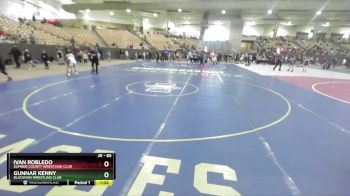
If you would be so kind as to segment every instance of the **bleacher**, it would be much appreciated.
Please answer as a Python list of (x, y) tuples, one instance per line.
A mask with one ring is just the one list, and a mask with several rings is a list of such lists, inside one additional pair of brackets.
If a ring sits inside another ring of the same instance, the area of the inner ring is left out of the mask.
[(269, 50), (267, 51), (272, 50), (278, 46), (280, 47), (289, 48), (300, 48), (304, 50), (310, 51), (312, 53), (318, 52), (322, 49), (323, 53), (325, 51), (333, 51), (337, 53), (344, 53), (349, 51), (350, 47), (350, 45), (346, 43), (339, 43), (333, 42), (329, 40), (322, 40), (304, 39), (304, 40), (292, 38), (293, 37), (281, 37), (273, 39), (274, 38), (272, 38), (261, 37), (257, 39), (257, 43), (262, 49)]
[(190, 47), (194, 45), (194, 46), (201, 45), (200, 40), (193, 38), (173, 38), (172, 40), (175, 44), (179, 45), (180, 48), (189, 49), (190, 49)]
[(31, 24), (30, 26), (31, 23), (26, 24), (22, 23), (19, 22), (4, 16), (0, 16), (0, 24), (2, 28), (2, 30), (12, 38), (16, 40), (20, 38), (21, 37), (26, 40), (28, 40), (29, 34), (33, 31), (35, 36), (36, 42), (36, 43), (40, 44), (57, 45), (62, 45), (66, 44), (65, 40), (56, 36), (36, 28), (34, 28)]
[(86, 46), (90, 45), (94, 45), (99, 42), (90, 30), (80, 29), (81, 28), (62, 27), (58, 27), (48, 24), (32, 23), (31, 25), (37, 29), (39, 29), (48, 33), (56, 36), (65, 40), (65, 44), (70, 44), (70, 40), (74, 34), (74, 39), (76, 44), (81, 45), (86, 45)]
[(298, 42), (303, 48), (307, 49), (311, 49), (317, 47), (323, 48), (325, 50), (336, 50), (340, 48), (340, 45), (332, 42), (330, 42), (319, 40), (297, 40), (297, 44)]
[(299, 46), (295, 43), (293, 38), (289, 37), (284, 37), (274, 38), (276, 39), (270, 38), (262, 37), (257, 40), (257, 44), (263, 49), (266, 50), (272, 50), (278, 46), (278, 47), (289, 48), (299, 48)]
[(170, 50), (176, 50), (180, 48), (179, 45), (175, 44), (171, 39), (164, 36), (165, 35), (157, 34), (150, 34), (146, 36), (146, 38), (152, 45), (154, 47), (159, 50), (167, 49)]
[[(27, 42), (31, 32), (33, 31), (37, 44), (58, 45), (70, 45), (70, 39), (74, 36), (75, 43), (78, 45), (95, 45), (98, 41), (96, 35), (89, 30), (67, 27), (57, 27), (50, 24), (43, 24), (36, 22), (29, 21), (25, 23), (21, 23), (15, 19), (11, 19), (5, 16), (0, 16), (0, 25), (2, 26), (2, 30), (11, 38), (16, 42), (21, 42), (21, 40)], [(104, 29), (97, 29), (96, 31), (105, 42), (111, 47), (114, 41), (119, 48), (126, 48), (132, 44), (134, 49), (141, 49), (140, 43), (144, 43), (142, 39), (126, 30)], [(180, 49), (184, 45), (188, 46), (197, 45), (198, 40), (190, 38), (173, 40), (160, 34), (151, 34), (146, 36), (145, 37), (153, 47), (159, 50), (167, 49), (168, 50), (175, 50)]]
[(341, 43), (340, 46), (341, 47), (345, 49), (346, 51), (350, 53), (350, 44), (348, 43), (349, 44), (345, 43)]
[(96, 31), (108, 45), (110, 47), (112, 46), (113, 42), (115, 42), (118, 48), (126, 48), (130, 45), (132, 44), (134, 47), (132, 48), (138, 49), (142, 48), (138, 45), (143, 42), (140, 38), (134, 35), (128, 31), (126, 30), (105, 29), (97, 29)]
[(42, 31), (44, 31), (55, 36), (64, 40), (62, 43), (62, 45), (70, 44), (69, 43), (69, 41), (72, 35), (63, 30), (63, 28), (54, 26), (55, 25), (47, 24), (35, 23), (31, 23), (31, 26)]
[(22, 36), (23, 37), (28, 38), (28, 36), (32, 29), (24, 24), (21, 25), (20, 23), (13, 20), (4, 16), (0, 16), (0, 24), (2, 28), (2, 31), (6, 32), (6, 34), (10, 37), (14, 38)]
[(80, 45), (82, 44), (85, 45), (94, 45), (99, 42), (98, 41), (97, 39), (90, 30), (81, 29), (77, 28), (74, 28), (64, 27), (63, 30), (68, 33), (72, 35), (72, 36), (74, 35), (75, 42)]

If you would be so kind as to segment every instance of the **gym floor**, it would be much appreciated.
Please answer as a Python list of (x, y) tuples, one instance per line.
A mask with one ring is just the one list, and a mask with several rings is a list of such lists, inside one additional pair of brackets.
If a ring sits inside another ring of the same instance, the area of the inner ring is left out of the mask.
[[(217, 194), (270, 195), (349, 195), (350, 169), (350, 75), (314, 69), (309, 69), (307, 73), (303, 73), (297, 68), (292, 72), (273, 72), (271, 66), (250, 66), (227, 64), (208, 66), (201, 69), (196, 65), (178, 64), (174, 63), (135, 62), (104, 67), (98, 76), (87, 71), (80, 72), (79, 77), (69, 78), (63, 75), (48, 76), (4, 83), (0, 83), (0, 195), (15, 195), (19, 193), (26, 195), (127, 195), (153, 195), (173, 193), (179, 195)], [(117, 177), (113, 186), (80, 187), (70, 186), (55, 187), (49, 186), (9, 186), (6, 176), (6, 152), (100, 152), (115, 152), (117, 159)]]

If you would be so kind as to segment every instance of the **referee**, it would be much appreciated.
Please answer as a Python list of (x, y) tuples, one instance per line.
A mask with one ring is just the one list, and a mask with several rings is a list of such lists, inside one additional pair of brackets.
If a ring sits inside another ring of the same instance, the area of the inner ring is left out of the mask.
[[(92, 69), (91, 73), (92, 73), (96, 72), (94, 73), (98, 74), (98, 68), (99, 64), (98, 51), (96, 48), (91, 48), (89, 52), (90, 53), (90, 57)], [(95, 68), (96, 66), (96, 70)]]
[(281, 49), (279, 48), (278, 47), (275, 55), (275, 65), (273, 69), (273, 71), (275, 70), (278, 65), (279, 67), (279, 71), (281, 71), (282, 63), (282, 59), (283, 55)]

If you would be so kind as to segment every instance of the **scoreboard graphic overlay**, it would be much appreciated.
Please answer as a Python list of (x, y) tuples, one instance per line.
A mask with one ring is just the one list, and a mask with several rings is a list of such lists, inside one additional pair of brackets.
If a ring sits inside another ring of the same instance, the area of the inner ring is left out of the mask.
[(9, 153), (7, 159), (8, 170), (7, 177), (11, 185), (112, 185), (115, 178), (115, 153), (71, 153), (73, 154), (65, 153)]

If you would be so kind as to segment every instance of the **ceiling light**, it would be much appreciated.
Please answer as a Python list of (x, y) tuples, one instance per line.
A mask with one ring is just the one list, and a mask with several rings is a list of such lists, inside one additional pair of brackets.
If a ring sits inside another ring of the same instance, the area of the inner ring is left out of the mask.
[(287, 21), (289, 22), (281, 22), (282, 25), (287, 26), (292, 26), (293, 25), (291, 21)]
[(329, 24), (331, 23), (327, 22), (323, 24), (320, 25), (324, 27), (329, 27), (331, 25)]
[(320, 10), (316, 12), (316, 15), (321, 15), (322, 11)]
[(256, 24), (256, 22), (255, 21), (251, 21), (251, 22), (246, 23), (251, 26), (255, 26)]
[(132, 10), (128, 8), (127, 7), (126, 12), (130, 13), (131, 11)]
[(181, 13), (182, 11), (181, 7), (180, 9), (179, 7), (178, 12)]
[(221, 12), (222, 14), (226, 14), (226, 10), (222, 10)]
[(159, 15), (157, 13), (153, 13), (153, 16), (156, 17)]
[(213, 23), (216, 25), (222, 25), (224, 23), (220, 21), (217, 21)]
[(267, 13), (270, 15), (271, 13), (272, 15), (272, 10), (270, 8)]
[(90, 13), (92, 11), (89, 9), (84, 10), (87, 12), (85, 13)]
[(114, 12), (112, 11), (109, 13), (112, 17), (114, 14)]
[(62, 4), (72, 4), (75, 3), (71, 1), (73, 0), (60, 0)]
[(187, 24), (191, 24), (187, 21), (185, 21), (184, 24), (189, 25)]

